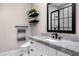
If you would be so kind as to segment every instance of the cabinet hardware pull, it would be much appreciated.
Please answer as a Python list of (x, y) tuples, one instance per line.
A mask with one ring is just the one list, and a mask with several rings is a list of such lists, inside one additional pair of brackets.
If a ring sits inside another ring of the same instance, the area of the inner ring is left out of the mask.
[(30, 50), (33, 51), (33, 49)]
[(30, 51), (28, 51), (28, 54), (30, 54)]
[(33, 44), (33, 42), (30, 43)]

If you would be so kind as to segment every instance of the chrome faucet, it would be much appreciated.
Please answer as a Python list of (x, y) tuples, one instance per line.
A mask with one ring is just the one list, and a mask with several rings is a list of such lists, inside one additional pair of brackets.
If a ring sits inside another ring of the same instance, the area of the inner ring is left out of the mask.
[(60, 39), (62, 38), (57, 36), (59, 35), (56, 33), (51, 34), (56, 36), (51, 36), (56, 39)]
[(56, 39), (58, 38), (58, 34), (56, 33), (51, 34), (56, 36), (51, 36)]

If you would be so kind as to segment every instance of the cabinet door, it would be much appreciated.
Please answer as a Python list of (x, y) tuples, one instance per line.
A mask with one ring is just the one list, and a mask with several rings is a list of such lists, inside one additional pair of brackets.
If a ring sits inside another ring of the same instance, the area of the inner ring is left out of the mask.
[(48, 56), (42, 52), (38, 50), (33, 49), (35, 50), (31, 51), (30, 52), (29, 56)]
[[(31, 40), (30, 48), (34, 50), (36, 52), (33, 52), (34, 54), (33, 55), (43, 56), (47, 56), (45, 55), (50, 56), (56, 56), (56, 50), (47, 46), (44, 45), (38, 42), (33, 41)], [(32, 52), (31, 52), (31, 53), (32, 53)]]
[(46, 55), (49, 56), (56, 56), (56, 50), (47, 46), (43, 45), (44, 44), (39, 44), (39, 48), (38, 49)]
[(35, 47), (35, 49), (39, 50), (41, 52), (45, 55), (52, 56), (56, 56), (56, 50), (52, 48), (49, 47), (37, 42), (31, 41), (34, 42), (32, 46), (31, 44), (31, 47)]
[(57, 50), (57, 56), (71, 56), (67, 54)]
[(29, 52), (29, 56), (39, 56), (40, 55), (38, 49), (37, 51), (36, 44), (38, 47), (38, 44), (34, 41), (30, 40)]
[(29, 52), (29, 56), (48, 56), (45, 54), (39, 49), (40, 47), (39, 48), (40, 44), (39, 43), (31, 40), (30, 43), (31, 43), (30, 46)]
[(40, 52), (39, 54), (40, 51), (36, 50), (38, 49), (30, 48), (29, 55), (30, 56), (40, 56)]

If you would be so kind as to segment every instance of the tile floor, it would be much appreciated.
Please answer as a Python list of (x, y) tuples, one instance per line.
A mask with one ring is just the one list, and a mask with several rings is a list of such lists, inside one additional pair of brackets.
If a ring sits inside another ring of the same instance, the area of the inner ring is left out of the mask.
[(0, 52), (0, 56), (28, 56), (28, 49), (26, 48), (20, 48), (18, 49), (17, 49), (5, 52), (1, 53)]

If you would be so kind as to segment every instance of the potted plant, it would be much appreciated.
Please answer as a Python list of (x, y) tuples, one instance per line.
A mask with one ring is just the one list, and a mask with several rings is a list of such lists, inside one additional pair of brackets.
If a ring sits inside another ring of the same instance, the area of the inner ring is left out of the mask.
[(37, 16), (40, 14), (34, 9), (30, 9), (32, 10), (29, 10), (28, 14), (27, 14), (31, 22), (32, 21), (37, 21)]

